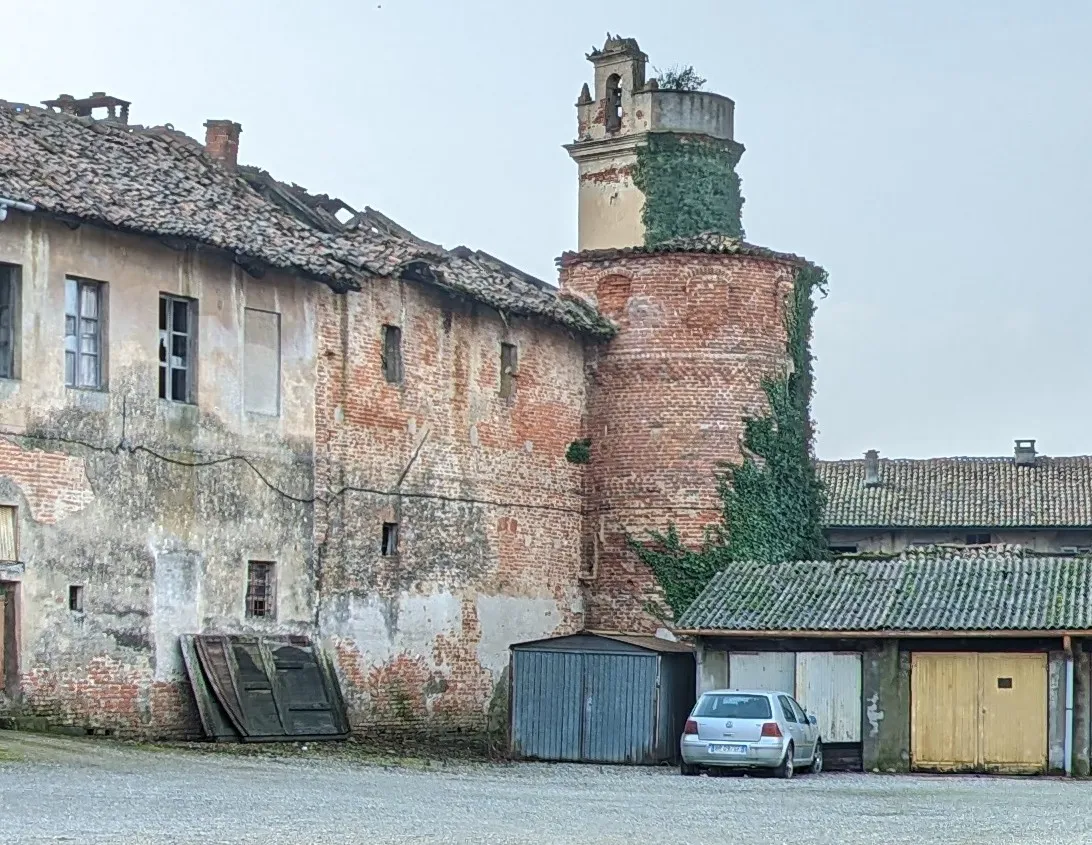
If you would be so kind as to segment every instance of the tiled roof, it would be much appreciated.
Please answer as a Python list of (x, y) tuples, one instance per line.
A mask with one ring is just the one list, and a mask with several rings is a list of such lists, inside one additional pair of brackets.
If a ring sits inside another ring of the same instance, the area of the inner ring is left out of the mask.
[(1092, 456), (1056, 457), (1037, 456), (1035, 466), (1017, 466), (1012, 458), (937, 458), (920, 460), (884, 459), (879, 460), (879, 486), (866, 488), (864, 460), (819, 461), (817, 467), (819, 477), (826, 486), (826, 511), (824, 521), (828, 527), (1092, 527)]
[(613, 335), (613, 325), (584, 302), (563, 297), (558, 290), (494, 260), (492, 266), (414, 238), (402, 229), (398, 235), (375, 224), (380, 215), (361, 215), (342, 225), (335, 216), (340, 200), (311, 195), (298, 186), (281, 183), (257, 168), (241, 167), (232, 173), (208, 156), (200, 143), (169, 127), (148, 128), (61, 113), (0, 101), (0, 197), (34, 204), (39, 211), (143, 234), (184, 239), (227, 251), (242, 263), (254, 262), (323, 281), (340, 290), (359, 288), (368, 277), (401, 275), (414, 266), (413, 278), (510, 313), (544, 318), (601, 339)]
[(565, 252), (557, 261), (560, 266), (586, 261), (613, 260), (625, 256), (664, 253), (698, 253), (738, 255), (761, 258), (802, 265), (809, 264), (807, 260), (797, 255), (779, 252), (763, 247), (748, 243), (740, 239), (717, 233), (705, 233), (694, 236), (676, 238), (654, 245)]
[(827, 562), (738, 563), (719, 573), (681, 617), (676, 627), (678, 631), (829, 632), (1077, 631), (1092, 630), (1092, 559), (1080, 557), (1038, 557), (1013, 546), (959, 548), (935, 547), (919, 549), (888, 560), (844, 558)]

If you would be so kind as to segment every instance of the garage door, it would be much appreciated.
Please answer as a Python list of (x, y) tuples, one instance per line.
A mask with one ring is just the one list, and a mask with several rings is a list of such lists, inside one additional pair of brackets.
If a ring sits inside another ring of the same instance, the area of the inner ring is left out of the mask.
[(1047, 689), (1048, 663), (1046, 654), (917, 653), (912, 655), (911, 699), (911, 762), (915, 769), (945, 771), (1037, 772), (1045, 770), (1047, 762)]
[(757, 690), (778, 691), (793, 694), (795, 689), (795, 652), (730, 652), (729, 663), (729, 682), (732, 688)]

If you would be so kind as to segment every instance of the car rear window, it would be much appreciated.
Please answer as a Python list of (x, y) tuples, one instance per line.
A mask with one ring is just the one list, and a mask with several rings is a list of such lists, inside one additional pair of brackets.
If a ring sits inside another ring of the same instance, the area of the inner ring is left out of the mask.
[(705, 694), (699, 702), (693, 715), (698, 716), (731, 719), (768, 719), (773, 717), (769, 700), (766, 696), (741, 694)]

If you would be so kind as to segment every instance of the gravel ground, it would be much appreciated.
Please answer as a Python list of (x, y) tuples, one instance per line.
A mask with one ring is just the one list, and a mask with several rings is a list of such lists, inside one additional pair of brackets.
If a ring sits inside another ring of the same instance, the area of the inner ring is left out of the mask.
[(485, 843), (621, 845), (625, 843), (878, 843), (1022, 843), (1092, 843), (1092, 784), (1049, 779), (881, 776), (826, 774), (783, 782), (759, 777), (682, 778), (671, 770), (559, 765), (436, 764), (414, 759), (383, 763), (312, 750), (248, 754), (135, 747), (112, 742), (0, 733), (0, 840), (5, 843), (293, 843)]

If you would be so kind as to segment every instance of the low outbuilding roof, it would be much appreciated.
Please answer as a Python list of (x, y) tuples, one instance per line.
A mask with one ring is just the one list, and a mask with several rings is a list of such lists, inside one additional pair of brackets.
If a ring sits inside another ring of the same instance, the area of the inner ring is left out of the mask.
[(840, 558), (832, 561), (770, 563), (748, 562), (734, 564), (717, 574), (677, 622), (677, 633), (744, 633), (800, 635), (838, 632), (864, 634), (946, 632), (1057, 632), (1092, 631), (1092, 557), (1043, 557), (1016, 546), (984, 546), (980, 547), (923, 547), (889, 559)]

